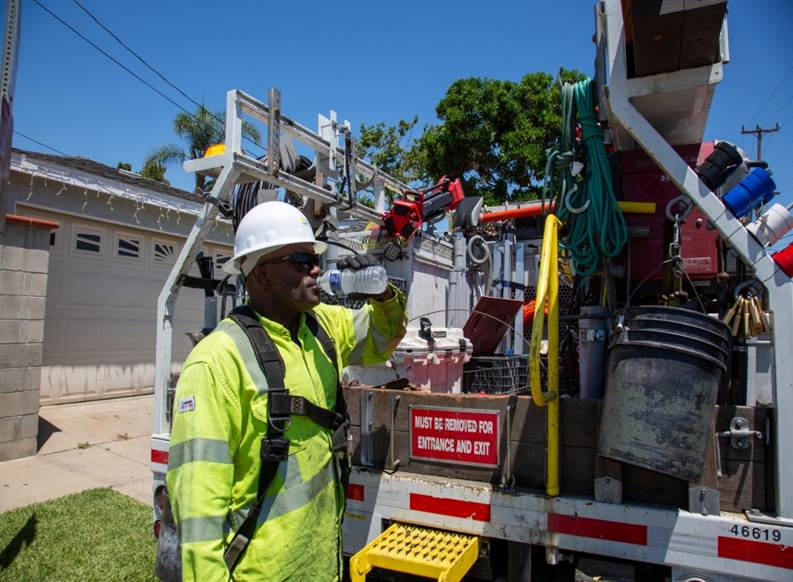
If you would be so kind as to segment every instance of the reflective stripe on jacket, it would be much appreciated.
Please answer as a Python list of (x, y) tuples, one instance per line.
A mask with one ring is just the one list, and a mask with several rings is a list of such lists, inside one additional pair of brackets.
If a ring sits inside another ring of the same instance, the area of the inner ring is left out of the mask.
[[(172, 507), (181, 536), (183, 580), (213, 581), (230, 579), (223, 558), (224, 547), (256, 499), (260, 464), (259, 455), (261, 440), (267, 429), (267, 384), (249, 341), (237, 324), (227, 318), (191, 351), (183, 367), (175, 395), (167, 482)], [(340, 576), (342, 555), (340, 526), (344, 501), (331, 448), (331, 433), (306, 417), (294, 416), (285, 435), (290, 441), (289, 458), (279, 466), (278, 474), (269, 487), (256, 533), (234, 572), (233, 580), (337, 580)], [(405, 298), (398, 292), (387, 302), (372, 301), (358, 310), (320, 304), (312, 312), (336, 344), (340, 370), (348, 364), (363, 365), (385, 362), (405, 333)], [(291, 395), (303, 397), (326, 409), (335, 409), (337, 372), (301, 316), (297, 344), (283, 325), (259, 317), (286, 364), (285, 385)]]

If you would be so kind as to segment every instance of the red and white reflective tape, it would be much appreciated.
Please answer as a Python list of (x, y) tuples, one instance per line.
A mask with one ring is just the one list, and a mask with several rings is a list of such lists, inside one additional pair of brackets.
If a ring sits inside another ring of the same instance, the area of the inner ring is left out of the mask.
[(491, 517), (491, 508), (489, 504), (468, 501), (456, 499), (437, 497), (416, 493), (410, 493), (410, 510), (449, 516), (452, 517), (465, 518), (483, 522), (489, 522)]
[(647, 545), (648, 530), (647, 526), (606, 520), (571, 516), (553, 513), (549, 513), (547, 517), (547, 528), (549, 532), (578, 536), (645, 546)]
[(718, 557), (727, 558), (779, 567), (793, 570), (793, 547), (780, 544), (770, 543), (723, 536), (718, 536)]

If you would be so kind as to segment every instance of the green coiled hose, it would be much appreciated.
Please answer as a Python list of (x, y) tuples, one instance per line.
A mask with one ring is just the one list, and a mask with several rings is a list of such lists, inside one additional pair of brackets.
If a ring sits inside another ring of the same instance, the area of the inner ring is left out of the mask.
[[(543, 196), (550, 193), (555, 202), (555, 213), (567, 226), (559, 245), (569, 251), (576, 273), (581, 276), (588, 276), (601, 269), (604, 259), (614, 257), (621, 252), (628, 240), (627, 229), (623, 215), (615, 197), (610, 170), (603, 143), (603, 131), (598, 125), (595, 117), (596, 87), (591, 78), (571, 85), (566, 83), (562, 88), (562, 124), (558, 149), (549, 152)], [(576, 116), (582, 131), (582, 142), (586, 150), (586, 161), (583, 181), (577, 184), (571, 170), (574, 154), (574, 137)]]

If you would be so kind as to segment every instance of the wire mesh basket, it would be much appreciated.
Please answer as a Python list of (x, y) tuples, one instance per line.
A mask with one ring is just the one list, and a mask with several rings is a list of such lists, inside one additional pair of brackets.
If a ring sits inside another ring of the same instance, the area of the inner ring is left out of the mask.
[[(570, 341), (570, 337), (575, 337), (577, 333), (577, 323), (562, 320), (559, 324), (560, 349), (559, 360), (559, 376), (558, 385), (560, 393), (572, 395), (578, 392), (577, 363), (576, 343)], [(560, 274), (559, 283), (559, 293), (558, 297), (560, 316), (573, 315), (578, 310), (574, 305), (574, 297), (575, 293), (573, 288)], [(540, 361), (540, 383), (547, 390), (547, 355), (542, 355)], [(525, 292), (525, 300), (535, 299), (536, 295), (536, 287), (528, 286)], [(526, 342), (530, 342), (532, 334), (532, 324), (524, 326), (524, 335)]]
[(497, 394), (524, 394), (529, 392), (528, 385), (528, 373), (529, 355), (494, 355), (492, 356), (475, 356), (465, 365), (463, 375), (463, 392), (470, 393)]

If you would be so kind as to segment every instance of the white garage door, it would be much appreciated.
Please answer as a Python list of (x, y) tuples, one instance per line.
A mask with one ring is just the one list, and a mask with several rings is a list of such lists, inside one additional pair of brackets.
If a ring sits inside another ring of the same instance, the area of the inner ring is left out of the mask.
[[(60, 225), (52, 240), (46, 310), (42, 381), (40, 400), (44, 404), (100, 399), (152, 392), (154, 373), (156, 301), (163, 283), (183, 243), (183, 239), (161, 234), (37, 210), (24, 213), (58, 221)], [(192, 346), (184, 332), (199, 329), (203, 326), (203, 291), (186, 289), (182, 291), (177, 303), (173, 353), (175, 371)], [(228, 250), (216, 246), (204, 249), (219, 258), (228, 256)]]

